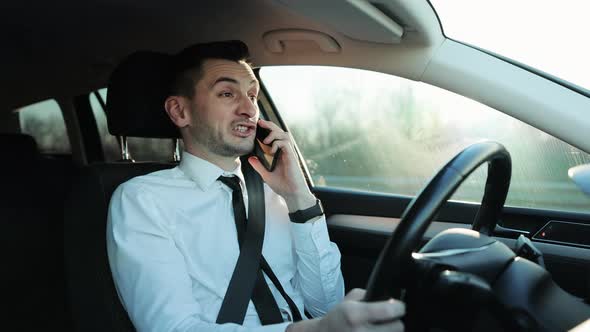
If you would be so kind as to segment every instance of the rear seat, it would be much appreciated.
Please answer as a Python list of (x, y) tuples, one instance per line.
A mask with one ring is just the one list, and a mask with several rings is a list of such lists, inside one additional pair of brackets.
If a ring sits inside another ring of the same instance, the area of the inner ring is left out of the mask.
[(63, 161), (46, 158), (39, 153), (36, 142), (31, 136), (22, 134), (0, 134), (0, 148), (4, 157), (0, 163), (0, 182), (2, 186), (0, 190), (0, 243), (2, 271), (0, 275), (1, 292), (4, 311), (2, 315), (4, 330), (13, 331), (65, 331), (69, 329), (66, 312), (63, 247), (63, 205), (66, 190), (69, 189), (69, 176), (72, 172), (72, 166)]

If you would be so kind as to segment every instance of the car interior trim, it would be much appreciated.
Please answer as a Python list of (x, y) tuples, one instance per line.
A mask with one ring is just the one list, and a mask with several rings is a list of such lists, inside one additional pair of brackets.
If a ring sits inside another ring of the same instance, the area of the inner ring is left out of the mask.
[(545, 224), (532, 238), (534, 240), (551, 243), (580, 246), (586, 248), (590, 248), (590, 225), (581, 223), (569, 222), (557, 220), (551, 220)]
[[(396, 228), (401, 220), (397, 218), (391, 218), (351, 215), (342, 215), (332, 215), (327, 218), (328, 226), (333, 229), (346, 230), (353, 232), (359, 232), (359, 231), (376, 235), (389, 236)], [(564, 257), (582, 261), (590, 264), (590, 249), (556, 244), (533, 241), (536, 247), (546, 255), (550, 255)], [(433, 221), (427, 230), (424, 236), (425, 241), (430, 240), (439, 233), (445, 230), (453, 228), (459, 228), (470, 229), (471, 225), (465, 224), (447, 222)], [(495, 237), (498, 240), (502, 242), (511, 248), (515, 248), (516, 240), (507, 238)]]
[(341, 48), (337, 41), (330, 36), (324, 33), (316, 31), (299, 29), (281, 29), (279, 30), (269, 31), (262, 36), (266, 47), (271, 53), (281, 53), (285, 52), (286, 45), (291, 41), (306, 42), (310, 42), (316, 45), (322, 52), (329, 53), (341, 53)]

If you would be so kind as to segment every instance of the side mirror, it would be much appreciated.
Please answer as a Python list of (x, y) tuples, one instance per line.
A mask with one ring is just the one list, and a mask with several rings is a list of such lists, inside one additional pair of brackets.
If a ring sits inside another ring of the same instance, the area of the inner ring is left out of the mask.
[(573, 167), (568, 170), (568, 175), (573, 181), (585, 194), (590, 196), (590, 164), (586, 164), (584, 165), (580, 165)]

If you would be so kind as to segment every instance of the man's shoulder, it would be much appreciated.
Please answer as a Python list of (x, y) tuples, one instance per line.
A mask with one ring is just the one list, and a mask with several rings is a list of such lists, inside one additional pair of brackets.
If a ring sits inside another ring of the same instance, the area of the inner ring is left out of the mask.
[(176, 167), (168, 169), (160, 170), (146, 174), (134, 177), (120, 184), (117, 189), (118, 191), (133, 192), (142, 192), (144, 193), (153, 191), (158, 192), (162, 189), (173, 187), (180, 187), (185, 186), (190, 183), (181, 171)]
[(110, 227), (123, 228), (128, 227), (132, 224), (145, 225), (158, 219), (161, 215), (163, 211), (176, 211), (173, 209), (166, 209), (174, 204), (174, 198), (179, 190), (169, 189), (181, 187), (186, 180), (182, 173), (175, 168), (161, 170), (134, 177), (120, 184), (116, 189), (111, 197), (109, 204), (109, 219)]

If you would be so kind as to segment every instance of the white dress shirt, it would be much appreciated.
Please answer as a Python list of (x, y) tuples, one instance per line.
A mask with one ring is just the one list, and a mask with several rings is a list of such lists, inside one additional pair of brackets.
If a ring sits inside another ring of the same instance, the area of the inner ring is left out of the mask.
[[(238, 176), (244, 189), (243, 176), (239, 167), (232, 172), (226, 172), (209, 162), (184, 152), (180, 166), (134, 178), (120, 185), (113, 194), (108, 212), (107, 237), (108, 258), (118, 294), (137, 331), (260, 331), (284, 331), (288, 323), (262, 326), (251, 300), (242, 326), (231, 323), (219, 325), (215, 322), (237, 261), (239, 251), (231, 198), (232, 191), (216, 179), (220, 176)], [(344, 297), (344, 284), (340, 266), (340, 253), (336, 245), (330, 241), (324, 216), (301, 225), (289, 222), (286, 202), (265, 184), (266, 226), (262, 252), (287, 293), (303, 313), (305, 308), (313, 317), (322, 316)], [(292, 317), (288, 305), (271, 281), (265, 278), (284, 316)], [(243, 190), (245, 201), (247, 206), (247, 191)]]

